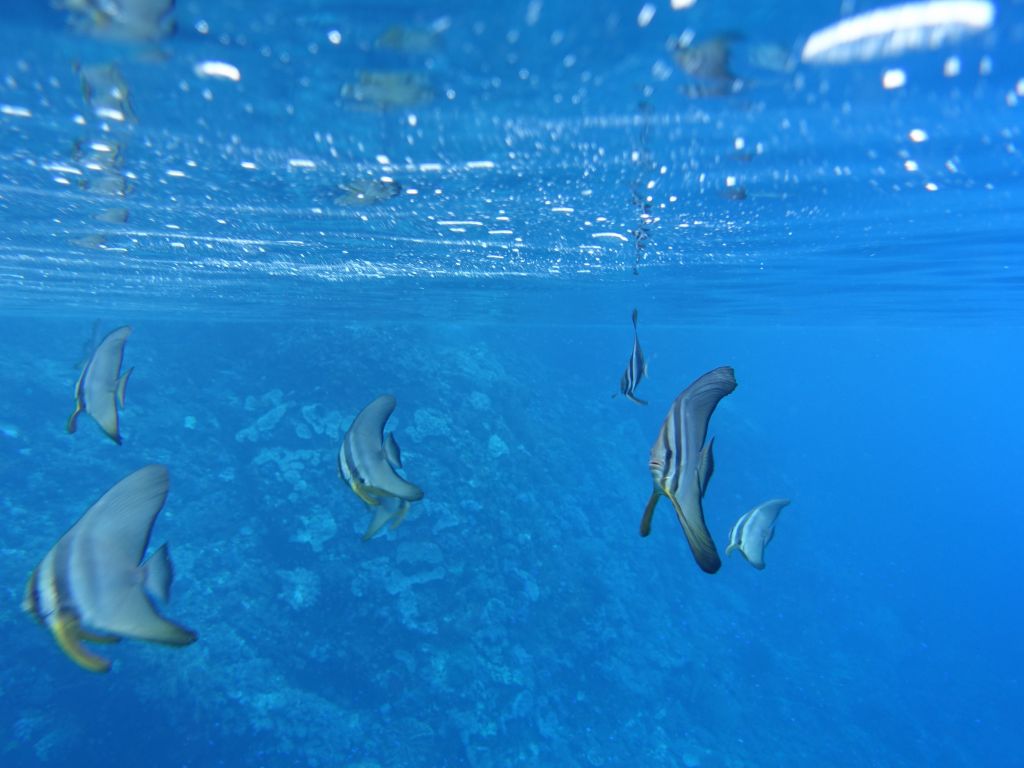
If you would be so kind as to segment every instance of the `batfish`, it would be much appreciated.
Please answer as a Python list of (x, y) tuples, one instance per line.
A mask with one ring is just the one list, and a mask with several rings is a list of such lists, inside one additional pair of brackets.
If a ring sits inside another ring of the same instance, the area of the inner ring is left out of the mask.
[(120, 375), (124, 345), (132, 330), (130, 326), (122, 326), (110, 332), (97, 346), (85, 364), (75, 387), (75, 409), (67, 422), (67, 432), (72, 433), (76, 432), (78, 415), (83, 411), (92, 417), (109, 437), (120, 445), (122, 440), (119, 430), (118, 407), (124, 408), (126, 384), (133, 368)]
[(80, 520), (57, 542), (29, 577), (22, 608), (50, 630), (62, 650), (75, 662), (89, 671), (107, 672), (112, 663), (83, 646), (82, 642), (112, 643), (126, 637), (177, 646), (189, 645), (197, 639), (196, 633), (161, 616), (152, 599), (168, 602), (173, 571), (166, 543), (158, 549), (143, 564), (142, 559), (148, 545), (153, 525), (168, 492), (168, 471), (163, 465), (148, 465), (121, 480), (86, 511)]
[(674, 401), (651, 448), (649, 466), (655, 485), (642, 517), (640, 533), (643, 537), (649, 534), (654, 509), (662, 495), (667, 496), (674, 508), (692, 552), (698, 564), (705, 572), (714, 573), (721, 567), (721, 561), (704, 520), (702, 498), (714, 469), (712, 442), (704, 446), (709, 420), (719, 401), (737, 387), (732, 367), (722, 366), (702, 375), (683, 391)]
[(620, 381), (620, 392), (626, 397), (636, 403), (646, 405), (647, 401), (637, 398), (634, 393), (641, 380), (647, 376), (647, 364), (639, 343), (637, 329), (638, 313), (635, 307), (632, 314), (632, 320), (634, 331), (634, 340), (632, 350), (625, 370)]
[(393, 433), (384, 434), (384, 426), (397, 405), (392, 395), (382, 395), (365, 407), (357, 416), (345, 435), (338, 457), (339, 474), (356, 494), (368, 505), (374, 508), (374, 517), (364, 536), (364, 540), (371, 538), (390, 520), (393, 528), (399, 524), (408, 510), (409, 503), (423, 498), (423, 491), (396, 473), (402, 465), (400, 451)]
[(787, 499), (777, 499), (764, 502), (741, 516), (732, 527), (729, 534), (729, 544), (726, 550), (727, 555), (737, 548), (752, 565), (759, 570), (764, 569), (764, 550), (774, 535), (774, 527), (780, 511), (791, 502)]

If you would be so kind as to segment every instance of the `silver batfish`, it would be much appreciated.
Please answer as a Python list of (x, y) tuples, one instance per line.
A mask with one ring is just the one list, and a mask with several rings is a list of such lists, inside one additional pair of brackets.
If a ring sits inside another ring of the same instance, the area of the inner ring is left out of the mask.
[(737, 387), (732, 367), (722, 366), (702, 375), (683, 391), (674, 401), (651, 448), (649, 466), (655, 484), (641, 522), (641, 536), (648, 536), (655, 507), (662, 496), (667, 496), (674, 508), (694, 557), (703, 571), (713, 574), (721, 567), (721, 561), (704, 520), (702, 499), (714, 468), (712, 449), (713, 441), (704, 447), (709, 420), (719, 401)]
[(776, 521), (782, 509), (791, 502), (787, 499), (776, 499), (764, 502), (741, 516), (733, 526), (729, 534), (729, 544), (726, 550), (727, 555), (737, 548), (752, 566), (760, 570), (765, 568), (764, 551), (773, 537)]
[(97, 346), (85, 364), (75, 386), (75, 408), (67, 423), (67, 432), (74, 433), (77, 428), (77, 418), (83, 411), (92, 417), (109, 437), (120, 445), (122, 440), (119, 430), (118, 408), (124, 409), (126, 383), (133, 369), (120, 374), (124, 345), (132, 330), (130, 326), (122, 326), (110, 332)]
[(339, 474), (360, 499), (373, 509), (374, 517), (363, 538), (370, 540), (389, 520), (395, 528), (405, 516), (410, 503), (422, 499), (425, 494), (419, 487), (407, 481), (396, 472), (402, 465), (400, 451), (393, 433), (384, 434), (384, 426), (397, 405), (393, 395), (382, 395), (369, 404), (358, 414), (345, 436), (338, 457)]
[(75, 662), (89, 671), (107, 672), (112, 663), (83, 646), (83, 640), (108, 644), (129, 637), (176, 646), (188, 645), (197, 639), (196, 633), (163, 617), (152, 600), (168, 601), (173, 571), (166, 544), (157, 549), (148, 560), (142, 562), (155, 520), (164, 503), (169, 486), (167, 467), (151, 464), (124, 478), (93, 504), (71, 529), (65, 533), (30, 575), (22, 608), (50, 630), (61, 649)]

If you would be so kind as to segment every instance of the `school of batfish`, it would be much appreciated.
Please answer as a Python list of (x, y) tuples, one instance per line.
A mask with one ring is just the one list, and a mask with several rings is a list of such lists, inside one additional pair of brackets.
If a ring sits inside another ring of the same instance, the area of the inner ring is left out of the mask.
[[(169, 492), (169, 471), (164, 465), (150, 464), (128, 475), (103, 494), (57, 542), (30, 575), (22, 608), (50, 631), (60, 648), (81, 667), (94, 672), (108, 672), (112, 663), (83, 643), (110, 644), (129, 637), (178, 647), (197, 641), (197, 633), (165, 617), (157, 606), (168, 603), (174, 571), (166, 543), (146, 557), (152, 530)], [(681, 392), (672, 403), (651, 448), (648, 465), (654, 484), (640, 524), (641, 537), (649, 535), (656, 505), (663, 495), (671, 503), (698, 566), (707, 573), (715, 573), (722, 563), (706, 524), (702, 505), (714, 468), (713, 440), (706, 442), (710, 417), (720, 401), (737, 387), (733, 369), (724, 365), (701, 375)], [(397, 405), (396, 397), (384, 393), (359, 411), (344, 436), (337, 457), (338, 474), (373, 516), (362, 538), (369, 541), (388, 525), (393, 530), (402, 522), (413, 503), (424, 498), (424, 491), (401, 475), (402, 458), (395, 434), (384, 430)], [(133, 328), (121, 325), (93, 345), (74, 387), (74, 407), (66, 431), (76, 433), (80, 414), (89, 415), (110, 439), (121, 446), (120, 413), (125, 407), (126, 387), (133, 368), (122, 372), (125, 345)], [(739, 518), (730, 530), (727, 554), (737, 549), (755, 568), (764, 569), (764, 550), (772, 538), (779, 512), (790, 501), (779, 499), (763, 502)], [(648, 370), (638, 337), (638, 312), (633, 309), (633, 347), (620, 384), (620, 392), (635, 403), (646, 405), (634, 392)]]

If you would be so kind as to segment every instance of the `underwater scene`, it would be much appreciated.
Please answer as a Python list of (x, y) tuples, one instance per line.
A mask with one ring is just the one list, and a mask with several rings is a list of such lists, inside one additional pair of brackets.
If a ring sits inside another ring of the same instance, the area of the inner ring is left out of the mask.
[(1021, 766), (1023, 537), (1024, 3), (1020, 0), (590, 0), (356, 0), (3, 0), (0, 4), (0, 622), (8, 649), (0, 668), (0, 765), (365, 768), (663, 766), (675, 768)]

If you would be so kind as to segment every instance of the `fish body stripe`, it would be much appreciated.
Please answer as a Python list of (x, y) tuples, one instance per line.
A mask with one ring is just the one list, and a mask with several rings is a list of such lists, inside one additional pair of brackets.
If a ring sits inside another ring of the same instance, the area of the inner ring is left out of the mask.
[(66, 601), (64, 594), (66, 587), (66, 580), (58, 576), (59, 569), (57, 565), (58, 548), (54, 547), (44, 558), (32, 575), (27, 591), (25, 608), (40, 622), (51, 628), (56, 620)]
[(656, 485), (667, 495), (674, 496), (678, 493), (687, 459), (685, 441), (682, 434), (682, 412), (681, 403), (675, 402), (672, 407), (665, 421), (649, 462), (650, 468)]
[(367, 480), (364, 473), (360, 470), (358, 460), (353, 451), (353, 441), (349, 440), (345, 440), (342, 447), (342, 456), (339, 457), (339, 463), (346, 481), (356, 490), (357, 486), (361, 488), (367, 486)]
[(730, 533), (730, 546), (735, 546), (740, 547), (745, 538), (745, 535), (752, 518), (752, 512), (747, 512), (735, 523)]

